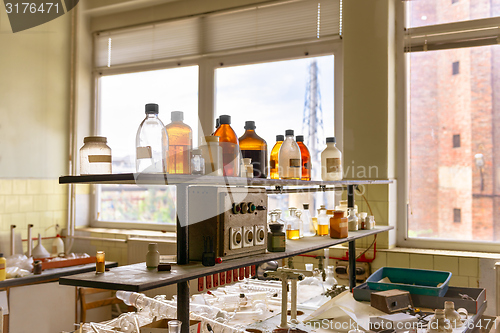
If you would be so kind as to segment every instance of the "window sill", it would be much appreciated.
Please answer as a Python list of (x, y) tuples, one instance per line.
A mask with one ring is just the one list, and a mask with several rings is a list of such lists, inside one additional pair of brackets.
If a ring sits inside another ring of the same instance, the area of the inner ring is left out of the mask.
[(106, 228), (84, 227), (80, 227), (75, 229), (76, 232), (82, 232), (94, 234), (99, 234), (99, 237), (118, 238), (123, 238), (125, 239), (137, 237), (146, 238), (158, 239), (158, 238), (171, 240), (176, 241), (176, 232), (168, 232), (149, 230), (120, 229), (114, 228)]

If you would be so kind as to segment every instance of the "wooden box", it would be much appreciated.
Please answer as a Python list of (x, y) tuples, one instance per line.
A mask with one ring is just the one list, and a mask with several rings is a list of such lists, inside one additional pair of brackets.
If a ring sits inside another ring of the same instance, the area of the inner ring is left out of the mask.
[(392, 289), (394, 290), (389, 290), (371, 293), (371, 306), (389, 314), (402, 310), (407, 309), (412, 306), (412, 303), (410, 293), (407, 291)]

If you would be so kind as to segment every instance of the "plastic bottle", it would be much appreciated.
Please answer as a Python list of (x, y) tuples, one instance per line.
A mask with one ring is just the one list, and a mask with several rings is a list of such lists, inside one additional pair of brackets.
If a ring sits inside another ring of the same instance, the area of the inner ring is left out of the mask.
[(300, 148), (294, 139), (294, 131), (289, 129), (285, 133), (285, 139), (282, 144), (278, 154), (279, 174), (281, 179), (297, 179), (297, 180), (301, 178), (301, 169), (302, 169)]
[(0, 253), (0, 281), (2, 281), (6, 279), (6, 258), (3, 257), (3, 253)]
[(220, 124), (219, 128), (215, 131), (214, 135), (219, 137), (219, 144), (222, 148), (223, 154), (223, 176), (229, 176), (238, 177), (240, 173), (240, 157), (239, 144), (238, 139), (234, 131), (230, 125), (231, 121), (231, 117), (228, 115), (222, 115), (218, 118), (220, 119)]
[(256, 126), (254, 121), (246, 121), (244, 129), (246, 130), (244, 134), (239, 138), (239, 142), (241, 153), (243, 158), (251, 158), (252, 163), (253, 167), (253, 178), (267, 178), (267, 171), (268, 167), (267, 158), (267, 145), (266, 141), (256, 134), (255, 131)]
[(301, 216), (303, 224), (303, 235), (304, 237), (308, 237), (315, 236), (316, 234), (316, 230), (309, 211), (309, 206), (308, 202), (303, 204), (302, 216)]
[(301, 176), (301, 180), (307, 180), (307, 181), (311, 180), (311, 169), (312, 167), (311, 162), (311, 158), (310, 153), (308, 149), (303, 142), (305, 138), (301, 135), (297, 135), (299, 136), (296, 136), (296, 141), (299, 147), (301, 154), (301, 161), (302, 165)]
[(222, 148), (219, 145), (219, 136), (205, 136), (205, 145), (199, 146), (202, 152), (202, 156), (205, 162), (205, 174), (213, 176), (223, 176)]
[(80, 150), (80, 175), (97, 174), (112, 174), (112, 158), (110, 146), (107, 146), (107, 138), (98, 136), (90, 136), (84, 138), (84, 145)]
[(321, 205), (319, 210), (318, 208), (318, 219), (317, 217), (318, 225), (318, 236), (323, 236), (328, 235), (329, 231), (329, 218), (326, 212), (326, 209), (324, 205)]
[(191, 127), (183, 122), (184, 117), (182, 111), (173, 111), (171, 114), (171, 123), (165, 126), (168, 137), (168, 173), (173, 174), (191, 174), (190, 156), (190, 152), (192, 148), (192, 131)]
[(168, 169), (168, 137), (163, 123), (158, 117), (159, 109), (157, 104), (146, 104), (145, 109), (146, 117), (139, 126), (136, 137), (136, 172), (143, 172), (154, 173), (152, 172), (166, 173)]
[(342, 154), (336, 146), (336, 141), (335, 137), (327, 137), (326, 140), (327, 147), (321, 154), (321, 170), (322, 180), (329, 181), (342, 180)]
[(146, 265), (148, 269), (154, 269), (158, 267), (159, 261), (159, 257), (160, 255), (158, 249), (158, 244), (156, 243), (149, 243), (148, 246), (148, 251), (146, 255)]
[(61, 253), (64, 253), (64, 243), (59, 234), (57, 234), (55, 239), (53, 240), (52, 245), (52, 254), (53, 256), (57, 256)]
[(277, 135), (276, 138), (276, 142), (270, 153), (270, 178), (273, 179), (279, 179), (279, 162), (278, 160), (280, 148), (284, 140), (284, 136), (282, 135)]

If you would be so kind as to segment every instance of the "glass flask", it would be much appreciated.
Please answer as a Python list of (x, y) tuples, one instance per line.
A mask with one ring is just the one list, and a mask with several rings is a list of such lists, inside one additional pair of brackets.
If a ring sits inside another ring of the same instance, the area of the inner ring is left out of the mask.
[(301, 154), (300, 149), (298, 145), (294, 139), (294, 131), (289, 129), (285, 133), (285, 139), (279, 151), (278, 157), (279, 171), (279, 175), (281, 179), (297, 179), (297, 180), (301, 178)]
[[(245, 121), (245, 133), (239, 138), (239, 142), (241, 153), (243, 158), (251, 158), (252, 163), (253, 167), (253, 178), (267, 178), (267, 170), (268, 166), (267, 159), (267, 145), (266, 141), (256, 134), (255, 131), (256, 126), (254, 121)], [(252, 178), (248, 174), (247, 177)]]
[(234, 131), (230, 125), (231, 121), (231, 117), (228, 115), (221, 115), (219, 118), (220, 124), (219, 128), (215, 131), (214, 135), (219, 137), (219, 144), (222, 148), (223, 154), (223, 176), (231, 176), (238, 177), (240, 173), (240, 155), (238, 139)]
[(326, 137), (326, 143), (327, 147), (325, 149), (321, 154), (321, 176), (323, 181), (329, 181), (342, 180), (342, 154), (336, 146), (336, 141), (335, 137)]
[(98, 136), (84, 137), (84, 145), (80, 150), (80, 175), (97, 174), (112, 174), (112, 161), (111, 150), (109, 146), (107, 146), (107, 138)]
[(166, 173), (168, 169), (168, 137), (163, 123), (158, 117), (159, 109), (157, 104), (146, 104), (145, 109), (146, 117), (139, 126), (136, 137), (136, 172), (143, 172), (154, 173), (152, 172)]
[(219, 144), (219, 136), (205, 136), (205, 144), (200, 147), (205, 163), (205, 174), (213, 176), (223, 176), (222, 148)]
[(303, 224), (302, 231), (303, 229), (303, 235), (304, 237), (308, 237), (315, 236), (316, 234), (316, 230), (309, 211), (309, 204), (305, 203), (303, 205), (302, 216), (301, 216)]
[(192, 131), (191, 127), (183, 122), (184, 117), (182, 111), (173, 111), (171, 114), (171, 123), (165, 126), (169, 141), (168, 154), (168, 173), (173, 174), (191, 174), (190, 156), (190, 152), (192, 148)]
[(329, 231), (329, 217), (327, 214), (326, 209), (324, 205), (321, 205), (319, 210), (318, 208), (318, 219), (317, 217), (318, 225), (318, 236), (323, 236), (328, 235)]
[(334, 266), (328, 266), (325, 271), (326, 273), (326, 278), (324, 282), (325, 287), (330, 288), (331, 288), (338, 283), (334, 276)]
[(279, 152), (281, 146), (284, 140), (284, 136), (282, 135), (277, 135), (276, 138), (276, 142), (270, 153), (270, 178), (273, 179), (279, 179), (279, 166), (278, 162)]
[(302, 165), (301, 176), (301, 180), (307, 180), (307, 181), (311, 180), (311, 167), (312, 169), (310, 153), (308, 149), (303, 142), (305, 138), (301, 135), (297, 135), (299, 136), (296, 136), (296, 141), (299, 147), (301, 154), (301, 161)]
[(297, 216), (296, 215), (297, 208), (291, 207), (289, 209), (289, 215), (290, 215), (286, 221), (286, 233), (287, 239), (292, 240), (299, 239), (300, 237), (300, 229), (299, 220)]
[(297, 210), (295, 214), (298, 219), (299, 223), (299, 238), (303, 238), (304, 237), (303, 226), (304, 224), (302, 220), (302, 212), (301, 210)]

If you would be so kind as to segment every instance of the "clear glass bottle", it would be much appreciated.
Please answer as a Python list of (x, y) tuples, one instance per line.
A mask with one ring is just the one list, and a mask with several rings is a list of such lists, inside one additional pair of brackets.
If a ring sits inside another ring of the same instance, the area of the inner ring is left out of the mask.
[(348, 220), (348, 230), (351, 231), (357, 231), (358, 229), (358, 218), (356, 215), (354, 208), (348, 208), (348, 214), (349, 214), (347, 218)]
[(316, 234), (316, 230), (309, 211), (309, 204), (305, 203), (303, 205), (302, 215), (301, 216), (303, 224), (303, 235), (304, 237), (308, 237), (315, 236)]
[(277, 135), (276, 138), (276, 142), (270, 153), (270, 178), (273, 179), (279, 179), (279, 165), (278, 160), (280, 148), (284, 140), (284, 136), (282, 135)]
[(281, 179), (297, 179), (297, 180), (301, 178), (301, 169), (302, 169), (300, 148), (294, 139), (294, 131), (289, 129), (285, 133), (285, 139), (282, 144), (278, 154), (279, 174)]
[(321, 176), (323, 181), (329, 181), (342, 180), (343, 175), (342, 168), (342, 154), (336, 146), (336, 141), (335, 137), (326, 137), (326, 143), (327, 147), (321, 154)]
[(310, 153), (308, 149), (303, 142), (305, 138), (301, 135), (297, 135), (299, 136), (296, 136), (296, 141), (299, 147), (301, 154), (301, 161), (302, 165), (301, 176), (301, 180), (307, 180), (307, 181), (311, 180), (311, 158)]
[(169, 145), (167, 133), (164, 125), (158, 117), (159, 109), (158, 104), (146, 104), (145, 109), (146, 117), (139, 126), (136, 137), (136, 171), (140, 172), (155, 173), (153, 172), (166, 173), (168, 169), (168, 145)]
[(223, 172), (222, 149), (219, 144), (219, 136), (205, 136), (205, 144), (200, 147), (205, 163), (205, 174), (213, 176), (223, 176)]
[(191, 174), (190, 156), (190, 152), (192, 148), (192, 131), (191, 127), (183, 122), (184, 117), (182, 111), (173, 111), (171, 114), (171, 123), (165, 126), (167, 132), (169, 145), (168, 148), (168, 173), (173, 174)]
[(292, 240), (299, 239), (300, 237), (300, 231), (299, 220), (296, 215), (296, 210), (298, 210), (294, 207), (290, 207), (289, 210), (289, 216), (286, 221), (286, 231), (287, 239)]
[(231, 117), (228, 115), (222, 115), (218, 118), (220, 119), (220, 124), (219, 128), (215, 131), (214, 135), (219, 137), (219, 143), (222, 148), (223, 154), (223, 176), (229, 176), (238, 177), (240, 173), (240, 157), (239, 144), (238, 139), (234, 131), (230, 125), (231, 121)]
[(112, 174), (112, 161), (111, 150), (109, 146), (107, 146), (107, 138), (98, 136), (84, 137), (84, 145), (80, 150), (80, 175), (97, 174)]
[(193, 149), (191, 153), (191, 173), (194, 175), (204, 175), (205, 173), (205, 162), (203, 157), (202, 156), (202, 151), (199, 149)]
[(241, 153), (243, 158), (251, 158), (252, 163), (253, 167), (253, 178), (267, 178), (267, 171), (268, 167), (267, 158), (267, 145), (266, 141), (256, 134), (255, 131), (256, 126), (254, 121), (245, 121), (245, 133), (239, 138), (239, 142)]
[(328, 266), (325, 271), (326, 273), (326, 278), (324, 282), (325, 287), (330, 288), (331, 288), (338, 283), (334, 276), (334, 266)]
[(329, 218), (326, 212), (326, 209), (324, 205), (321, 205), (319, 210), (318, 208), (318, 219), (317, 217), (318, 225), (318, 236), (323, 236), (328, 235), (329, 231)]

